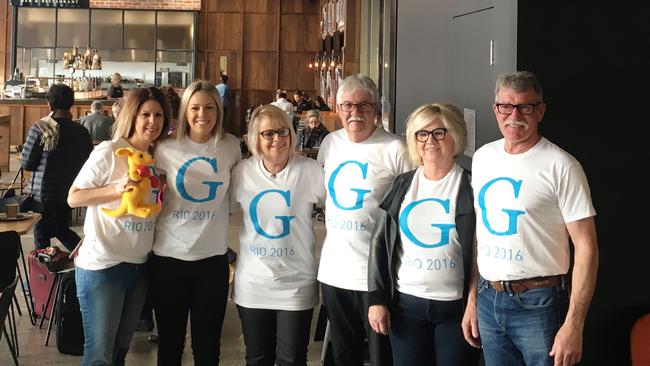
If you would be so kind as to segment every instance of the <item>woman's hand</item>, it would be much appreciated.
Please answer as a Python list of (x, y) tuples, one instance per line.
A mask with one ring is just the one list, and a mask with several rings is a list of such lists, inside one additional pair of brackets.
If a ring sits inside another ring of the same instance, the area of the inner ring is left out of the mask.
[(118, 182), (114, 184), (115, 194), (118, 196), (120, 196), (125, 192), (131, 191), (134, 188), (130, 187), (133, 185), (130, 181), (128, 174), (124, 174), (124, 175)]
[(383, 305), (373, 305), (369, 307), (368, 314), (368, 320), (373, 330), (379, 334), (388, 335), (390, 327), (390, 312), (387, 306)]

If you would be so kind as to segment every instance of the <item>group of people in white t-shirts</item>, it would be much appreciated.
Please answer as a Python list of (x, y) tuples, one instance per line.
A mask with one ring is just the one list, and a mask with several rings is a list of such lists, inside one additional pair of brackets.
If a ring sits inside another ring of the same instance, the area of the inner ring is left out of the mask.
[[(338, 88), (337, 109), (344, 128), (325, 136), (316, 161), (295, 154), (297, 138), (286, 110), (271, 104), (258, 107), (251, 116), (246, 137), (252, 157), (243, 161), (237, 138), (223, 131), (223, 106), (214, 86), (205, 80), (192, 83), (182, 95), (176, 136), (167, 138), (171, 111), (163, 94), (156, 88), (135, 89), (126, 96), (112, 139), (97, 146), (75, 180), (67, 199), (71, 207), (88, 206), (83, 242), (78, 252), (76, 277), (85, 333), (83, 365), (123, 364), (147, 291), (151, 292), (159, 334), (158, 365), (181, 365), (189, 317), (194, 361), (198, 366), (219, 364), (221, 332), (229, 289), (228, 216), (239, 205), (244, 213), (232, 295), (241, 321), (247, 365), (306, 365), (311, 322), (320, 292), (329, 319), (333, 361), (337, 365), (362, 365), (368, 353), (371, 365), (470, 365), (478, 363), (478, 346), (482, 340), (488, 365), (517, 364), (517, 355), (528, 364), (552, 364), (553, 357), (576, 357), (580, 350), (564, 338), (553, 342), (554, 333), (581, 336), (564, 329), (562, 318), (549, 323), (553, 356), (543, 360), (519, 340), (506, 347), (489, 328), (490, 312), (482, 310), (481, 296), (505, 294), (495, 283), (509, 283), (505, 293), (512, 297), (552, 289), (560, 296), (549, 301), (560, 304), (567, 294), (563, 283), (554, 282), (567, 273), (565, 221), (578, 252), (596, 246), (588, 184), (577, 161), (536, 133), (544, 108), (541, 96), (528, 74), (515, 73), (498, 83), (495, 113), (507, 144), (523, 145), (553, 159), (535, 158), (535, 165), (523, 169), (526, 156), (511, 155), (489, 145), (489, 151), (477, 150), (474, 161), (482, 161), (474, 177), (453, 161), (465, 148), (467, 132), (462, 114), (453, 104), (426, 104), (412, 113), (406, 124), (407, 143), (379, 127), (379, 93), (374, 82), (365, 75), (349, 75)], [(153, 152), (156, 172), (166, 184), (160, 213), (151, 218), (107, 217), (101, 209), (118, 207), (122, 193), (130, 189), (126, 160), (113, 153), (120, 147)], [(325, 207), (327, 233), (318, 264), (311, 215), (314, 203)], [(593, 284), (588, 278), (581, 283), (582, 301), (589, 301)], [(540, 277), (549, 279), (535, 289), (526, 281)], [(535, 246), (553, 239), (553, 246), (541, 251)], [(512, 364), (499, 355), (512, 352)], [(554, 209), (551, 191), (560, 196)], [(526, 184), (541, 179), (530, 192)], [(544, 209), (544, 218), (535, 216), (538, 209)], [(552, 175), (539, 177), (544, 170), (552, 170)], [(517, 219), (526, 232), (517, 232)], [(521, 118), (508, 123), (510, 115)]]

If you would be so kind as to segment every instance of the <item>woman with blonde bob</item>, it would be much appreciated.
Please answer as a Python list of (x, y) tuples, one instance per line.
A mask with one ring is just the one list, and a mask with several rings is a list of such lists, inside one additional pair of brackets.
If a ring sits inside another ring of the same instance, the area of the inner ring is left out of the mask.
[(325, 193), (322, 167), (315, 160), (294, 154), (296, 136), (286, 112), (273, 105), (264, 105), (256, 109), (252, 115), (247, 136), (247, 140), (252, 157), (239, 163), (232, 172), (232, 199), (243, 207), (243, 227), (239, 235), (240, 249), (233, 293), (233, 298), (237, 306), (242, 326), (246, 352), (246, 365), (306, 365), (310, 326), (314, 307), (318, 302), (318, 287), (316, 279), (315, 240), (311, 219), (312, 205), (324, 201)]
[(176, 137), (164, 141), (157, 150), (155, 156), (157, 170), (164, 176), (167, 183), (164, 206), (159, 216), (155, 232), (155, 241), (150, 262), (150, 283), (159, 336), (158, 365), (181, 365), (188, 317), (191, 322), (191, 339), (195, 365), (219, 365), (221, 332), (227, 302), (229, 273), (226, 253), (228, 246), (228, 219), (229, 213), (231, 169), (242, 159), (238, 139), (223, 131), (223, 107), (214, 85), (206, 81), (195, 81), (187, 87), (181, 99)]
[(119, 208), (122, 195), (132, 183), (127, 175), (128, 165), (126, 157), (115, 156), (115, 151), (121, 148), (129, 148), (141, 151), (151, 151), (156, 143), (166, 136), (170, 118), (168, 104), (163, 94), (156, 88), (132, 89), (125, 99), (123, 107), (116, 121), (112, 141), (105, 141), (96, 146), (73, 183), (68, 196), (68, 204), (72, 207), (88, 206), (84, 226), (84, 239), (76, 257), (76, 285), (82, 316), (85, 339), (82, 365), (123, 365), (145, 298), (147, 287), (144, 263), (146, 262), (153, 243), (154, 217), (144, 219), (129, 215), (113, 218), (103, 213), (101, 208)]
[(323, 140), (329, 133), (323, 122), (323, 118), (319, 111), (314, 109), (307, 112), (306, 125), (301, 137), (300, 146), (301, 149), (310, 149), (319, 148)]
[(408, 118), (406, 132), (409, 157), (417, 169), (398, 176), (380, 207), (386, 212), (372, 237), (369, 261), (369, 322), (375, 332), (390, 334), (394, 365), (476, 365), (477, 357), (475, 350), (465, 342), (461, 327), (465, 300), (469, 286), (475, 218), (469, 172), (455, 163), (453, 158), (464, 150), (466, 143), (466, 126), (461, 111), (453, 105), (433, 103), (419, 107)]

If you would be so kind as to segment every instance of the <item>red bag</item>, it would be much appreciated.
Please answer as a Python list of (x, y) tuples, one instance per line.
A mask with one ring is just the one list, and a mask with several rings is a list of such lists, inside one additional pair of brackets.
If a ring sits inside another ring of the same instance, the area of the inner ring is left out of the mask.
[(68, 257), (69, 253), (61, 250), (57, 247), (49, 247), (45, 249), (35, 250), (31, 251), (28, 258), (29, 266), (29, 282), (31, 294), (34, 304), (34, 314), (37, 319), (45, 313), (45, 318), (49, 319), (51, 308), (55, 300), (53, 290), (47, 309), (44, 309), (57, 271), (67, 268), (72, 262)]

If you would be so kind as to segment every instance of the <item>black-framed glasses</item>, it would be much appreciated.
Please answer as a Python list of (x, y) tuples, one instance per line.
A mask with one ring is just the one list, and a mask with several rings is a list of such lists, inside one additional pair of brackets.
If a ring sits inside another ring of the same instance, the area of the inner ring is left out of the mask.
[(276, 134), (280, 136), (281, 137), (286, 137), (290, 135), (290, 129), (288, 128), (282, 128), (273, 130), (275, 129), (265, 130), (258, 133), (265, 139), (268, 140), (272, 140), (275, 136)]
[(359, 111), (364, 112), (368, 112), (374, 109), (374, 104), (372, 103), (365, 102), (357, 103), (346, 102), (339, 104), (339, 107), (342, 111), (347, 112), (352, 112), (355, 107), (358, 108)]
[(531, 104), (533, 103), (519, 104), (514, 105), (512, 104), (506, 104), (496, 103), (497, 110), (500, 114), (509, 115), (513, 112), (515, 108), (518, 110), (519, 114), (525, 115), (529, 115), (533, 113), (536, 107), (542, 103), (537, 103)]
[(446, 135), (447, 135), (448, 129), (446, 128), (437, 128), (430, 131), (424, 130), (420, 130), (415, 132), (415, 136), (417, 141), (423, 143), (428, 141), (430, 135), (434, 138), (432, 139), (439, 141), (445, 139)]

